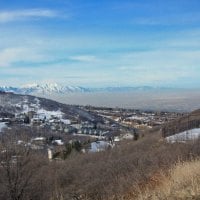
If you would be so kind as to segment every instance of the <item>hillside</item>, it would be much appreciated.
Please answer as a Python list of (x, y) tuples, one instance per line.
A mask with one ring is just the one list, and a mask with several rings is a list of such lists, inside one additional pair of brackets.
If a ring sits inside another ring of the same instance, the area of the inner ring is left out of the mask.
[[(200, 197), (200, 160), (193, 160), (191, 161), (183, 162), (179, 162), (174, 165), (169, 171), (168, 175), (165, 174), (161, 172), (162, 173), (156, 175), (152, 177), (151, 181), (148, 183), (146, 187), (136, 199), (139, 200), (154, 200), (167, 199), (174, 200), (181, 199), (179, 200), (192, 199), (199, 199)], [(130, 198), (126, 200), (132, 200), (136, 198), (134, 198)]]
[[(12, 144), (13, 136), (3, 136), (7, 138), (8, 144), (0, 142), (0, 150), (6, 149), (10, 151), (17, 152), (20, 157), (16, 157), (18, 163), (17, 168), (7, 168), (13, 160), (1, 155), (0, 159), (8, 159), (0, 170), (1, 174), (0, 187), (0, 199), (9, 199), (10, 191), (3, 186), (7, 185), (12, 188), (15, 183), (19, 191), (23, 191), (24, 198), (19, 198), (20, 200), (31, 199), (35, 200), (39, 199), (44, 200), (48, 199), (91, 200), (97, 200), (144, 199), (145, 195), (156, 194), (162, 196), (166, 194), (168, 187), (177, 198), (180, 193), (173, 193), (175, 187), (165, 186), (160, 186), (162, 190), (158, 190), (158, 194), (154, 191), (154, 187), (163, 182), (163, 176), (160, 176), (161, 171), (166, 177), (169, 171), (177, 162), (190, 160), (191, 156), (196, 159), (200, 154), (199, 149), (199, 142), (184, 144), (169, 144), (160, 140), (158, 133), (135, 141), (124, 142), (121, 146), (94, 154), (86, 154), (73, 152), (66, 160), (60, 161), (49, 162), (44, 156), (39, 153), (23, 151), (17, 150), (18, 146)], [(190, 178), (190, 174), (186, 179), (181, 176), (179, 180), (186, 181), (179, 184), (176, 192), (192, 187)], [(191, 167), (191, 173), (195, 172), (192, 177), (196, 176), (199, 164), (197, 169)], [(6, 173), (6, 169), (12, 172), (9, 181)], [(29, 178), (25, 186), (22, 184), (28, 174)], [(20, 172), (20, 179), (16, 182), (16, 176)], [(20, 138), (20, 135), (14, 134), (14, 138)], [(146, 199), (155, 199), (149, 197)], [(172, 177), (176, 180), (176, 176)], [(21, 163), (27, 163), (24, 165)], [(187, 167), (185, 171), (189, 169)], [(142, 195), (142, 198), (138, 198)]]
[(165, 124), (162, 128), (162, 133), (163, 137), (165, 137), (173, 135), (177, 133), (178, 133), (192, 129), (196, 128), (200, 128), (200, 109), (199, 109), (187, 114), (182, 114), (184, 115), (176, 119), (171, 122)]
[(68, 105), (56, 102), (56, 101), (51, 100), (28, 95), (21, 95), (12, 93), (0, 92), (0, 114), (2, 115), (6, 113), (8, 115), (13, 115), (27, 112), (31, 111), (35, 111), (37, 112), (39, 110), (57, 112), (55, 111), (62, 112), (64, 116), (64, 117), (73, 120), (81, 119), (90, 121), (94, 121), (97, 120), (102, 121), (100, 118), (85, 111), (79, 107), (78, 106)]

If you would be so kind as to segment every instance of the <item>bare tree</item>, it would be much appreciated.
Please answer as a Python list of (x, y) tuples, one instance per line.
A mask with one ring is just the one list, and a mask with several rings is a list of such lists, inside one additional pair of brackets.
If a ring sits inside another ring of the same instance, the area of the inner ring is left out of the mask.
[(11, 134), (8, 133), (1, 136), (0, 145), (0, 171), (1, 173), (0, 182), (2, 190), (0, 195), (0, 199), (22, 200), (27, 198), (32, 187), (34, 178), (37, 173), (37, 170), (40, 164), (39, 160), (37, 158), (37, 154), (31, 150), (30, 146), (29, 148), (27, 137), (13, 133)]

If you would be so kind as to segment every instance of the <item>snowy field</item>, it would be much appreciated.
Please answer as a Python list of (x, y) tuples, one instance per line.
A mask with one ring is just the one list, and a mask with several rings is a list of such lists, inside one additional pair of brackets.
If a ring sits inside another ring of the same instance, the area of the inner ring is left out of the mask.
[[(35, 111), (40, 119), (42, 119), (47, 118), (45, 119), (49, 120), (53, 117), (58, 117), (56, 118), (62, 119), (63, 123), (68, 124), (70, 124), (70, 120), (67, 120), (63, 119), (63, 117), (64, 113), (59, 110), (55, 111), (49, 111), (42, 108), (41, 109), (40, 100), (37, 98), (35, 98), (35, 105), (34, 103), (28, 104), (28, 100), (26, 98), (24, 101), (21, 106), (22, 108), (23, 106), (23, 111), (20, 113), (28, 113), (30, 111)], [(18, 105), (19, 107), (19, 104)]]
[(3, 129), (7, 127), (6, 123), (4, 122), (0, 122), (0, 131), (1, 133)]
[(60, 110), (54, 111), (48, 111), (44, 109), (39, 109), (37, 112), (38, 115), (42, 115), (47, 117), (45, 118), (49, 120), (51, 117), (52, 116), (56, 117), (60, 119), (61, 119), (64, 113), (63, 114)]
[(195, 140), (199, 138), (200, 136), (200, 128), (197, 128), (189, 130), (173, 135), (168, 137), (166, 137), (167, 142), (173, 143), (178, 142), (185, 142), (189, 140)]

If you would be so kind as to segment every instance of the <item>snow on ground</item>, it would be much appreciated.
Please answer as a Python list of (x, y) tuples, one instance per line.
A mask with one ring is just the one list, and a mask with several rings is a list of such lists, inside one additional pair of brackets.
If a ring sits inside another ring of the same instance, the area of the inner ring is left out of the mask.
[(84, 134), (80, 134), (74, 133), (73, 136), (87, 137), (89, 137), (99, 139), (105, 139), (105, 137), (103, 136), (90, 135)]
[(34, 99), (34, 102), (33, 102), (29, 104), (28, 105), (28, 100), (25, 98), (21, 104), (19, 103), (14, 106), (21, 108), (20, 107), (23, 109), (20, 113), (28, 113), (30, 111), (35, 111), (37, 116), (36, 118), (42, 119), (42, 121), (45, 117), (48, 120), (52, 118), (53, 117), (55, 117), (62, 120), (63, 123), (68, 125), (71, 124), (71, 121), (67, 119), (63, 119), (64, 113), (59, 110), (55, 111), (49, 111), (42, 108), (41, 108), (40, 104), (40, 100), (37, 98)]
[(29, 106), (26, 104), (24, 104), (23, 107), (23, 112), (26, 113), (30, 111)]
[(99, 141), (95, 142), (92, 142), (91, 145), (91, 150), (90, 148), (89, 152), (94, 152), (92, 153), (97, 152), (98, 152), (106, 150), (108, 147), (112, 147), (112, 146), (109, 142), (103, 141)]
[(113, 119), (113, 117), (108, 115), (99, 114), (99, 116), (110, 119)]
[(64, 142), (61, 140), (53, 140), (53, 143), (55, 143), (60, 146), (64, 145)]
[(167, 142), (173, 143), (176, 142), (184, 142), (190, 140), (195, 140), (199, 138), (200, 136), (200, 128), (197, 128), (189, 130), (173, 135), (168, 137), (166, 137)]
[[(35, 110), (39, 110), (40, 106), (40, 100), (37, 98), (34, 99), (35, 103), (31, 103), (29, 106), (28, 101), (26, 98), (25, 98), (21, 106), (23, 107), (23, 111), (21, 112), (26, 113), (32, 110), (33, 110), (37, 111)], [(21, 105), (19, 103), (15, 105), (18, 107)]]
[(128, 134), (123, 135), (122, 138), (128, 140), (132, 140), (134, 138), (133, 134), (128, 133)]
[(61, 120), (64, 124), (69, 125), (71, 124), (71, 121), (68, 119), (61, 119)]
[(37, 98), (33, 99), (35, 100), (37, 107), (40, 107), (40, 100)]
[(33, 138), (32, 141), (43, 141), (47, 138), (43, 137), (35, 137), (37, 138)]
[(48, 111), (43, 109), (39, 109), (37, 112), (38, 115), (42, 115), (46, 116), (46, 119), (50, 119), (51, 117), (52, 116), (56, 117), (60, 119), (62, 119), (64, 113), (59, 110), (55, 111)]
[(128, 119), (133, 120), (148, 120), (148, 117), (138, 116), (131, 116), (133, 117), (128, 117)]
[(0, 131), (1, 133), (3, 129), (7, 127), (6, 123), (4, 122), (0, 122)]

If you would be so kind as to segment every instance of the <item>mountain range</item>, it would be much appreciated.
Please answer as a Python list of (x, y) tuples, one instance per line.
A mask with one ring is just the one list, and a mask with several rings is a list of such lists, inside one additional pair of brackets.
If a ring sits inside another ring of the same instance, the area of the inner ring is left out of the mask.
[(1, 87), (0, 85), (0, 91), (7, 92), (11, 92), (17, 94), (55, 94), (53, 93), (58, 94), (72, 93), (77, 92), (88, 92), (90, 91), (86, 88), (74, 86), (63, 86), (55, 83), (51, 84), (53, 83), (49, 84), (40, 84), (42, 85), (36, 84), (31, 84), (20, 87), (3, 86)]
[(0, 91), (5, 92), (11, 92), (17, 94), (25, 94), (29, 95), (33, 94), (44, 94), (42, 95), (49, 94), (58, 94), (77, 93), (96, 92), (121, 92), (140, 91), (146, 91), (151, 90), (156, 88), (154, 88), (149, 86), (133, 87), (104, 87), (98, 88), (75, 86), (65, 86), (55, 83), (51, 83), (49, 84), (31, 84), (20, 87), (6, 86), (0, 86)]

